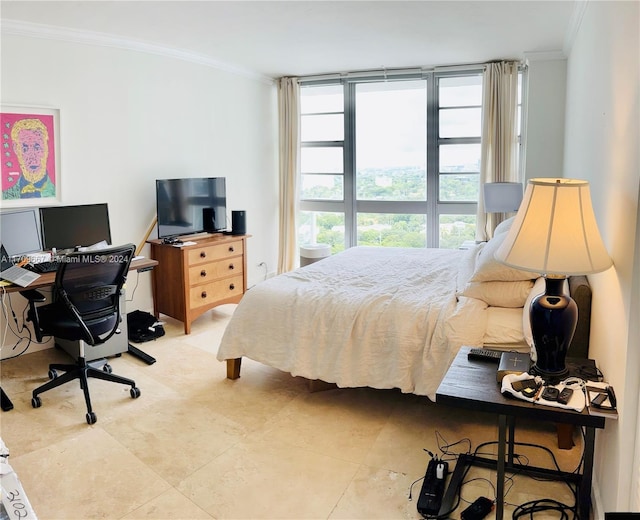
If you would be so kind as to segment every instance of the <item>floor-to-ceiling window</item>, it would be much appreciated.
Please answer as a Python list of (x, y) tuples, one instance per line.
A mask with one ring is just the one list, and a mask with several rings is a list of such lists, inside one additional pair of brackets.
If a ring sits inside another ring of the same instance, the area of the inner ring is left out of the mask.
[(299, 237), (300, 243), (330, 243), (334, 253), (354, 245), (455, 248), (474, 238), (479, 184), (481, 126), (482, 71), (478, 69), (452, 73), (427, 73), (398, 75), (391, 78), (376, 76), (347, 77), (336, 80), (301, 81), (301, 175)]

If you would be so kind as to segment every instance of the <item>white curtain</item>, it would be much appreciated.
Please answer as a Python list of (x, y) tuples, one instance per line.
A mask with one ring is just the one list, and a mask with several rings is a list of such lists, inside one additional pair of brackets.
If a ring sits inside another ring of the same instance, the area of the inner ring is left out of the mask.
[(505, 214), (497, 213), (485, 214), (483, 195), (484, 182), (518, 182), (517, 157), (517, 100), (518, 66), (517, 62), (497, 62), (487, 64), (483, 75), (482, 133), (480, 179), (480, 190), (477, 217), (476, 240), (483, 241), (490, 239), (496, 226), (505, 218)]
[(300, 92), (298, 78), (284, 78), (277, 80), (279, 120), (279, 188), (280, 201), (279, 224), (279, 242), (278, 273), (286, 272), (294, 269), (296, 265), (297, 251), (297, 231), (296, 222), (298, 194), (300, 134)]

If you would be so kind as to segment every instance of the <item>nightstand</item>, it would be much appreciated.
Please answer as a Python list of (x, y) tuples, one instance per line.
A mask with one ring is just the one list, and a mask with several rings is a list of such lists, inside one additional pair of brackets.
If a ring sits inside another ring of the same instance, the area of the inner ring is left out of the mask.
[[(499, 435), (497, 460), (476, 456), (460, 455), (442, 502), (440, 513), (448, 512), (453, 504), (456, 492), (469, 465), (477, 465), (497, 471), (496, 497), (496, 519), (501, 520), (503, 516), (504, 498), (504, 478), (506, 470), (547, 479), (576, 482), (578, 486), (578, 505), (580, 518), (588, 518), (591, 505), (591, 490), (594, 453), (595, 429), (605, 427), (605, 418), (590, 415), (586, 406), (582, 412), (550, 407), (503, 396), (496, 381), (496, 364), (468, 359), (469, 347), (462, 347), (447, 372), (436, 393), (436, 403), (444, 405), (496, 414), (498, 418)], [(585, 428), (583, 473), (579, 474), (522, 465), (514, 461), (515, 423), (516, 417), (526, 417), (530, 419), (581, 426)], [(590, 366), (594, 361), (584, 360)]]

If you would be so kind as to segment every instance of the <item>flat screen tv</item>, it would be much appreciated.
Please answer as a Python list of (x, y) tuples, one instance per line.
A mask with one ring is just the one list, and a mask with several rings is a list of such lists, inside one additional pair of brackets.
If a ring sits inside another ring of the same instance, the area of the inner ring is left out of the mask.
[(205, 232), (220, 232), (226, 230), (226, 184), (224, 176), (212, 178), (192, 178), (156, 180), (157, 224), (158, 238), (174, 237)]
[(48, 250), (55, 248), (62, 250), (67, 250), (79, 247), (88, 247), (104, 241), (111, 246), (111, 239), (108, 203), (82, 205), (40, 207), (40, 219), (43, 247)]

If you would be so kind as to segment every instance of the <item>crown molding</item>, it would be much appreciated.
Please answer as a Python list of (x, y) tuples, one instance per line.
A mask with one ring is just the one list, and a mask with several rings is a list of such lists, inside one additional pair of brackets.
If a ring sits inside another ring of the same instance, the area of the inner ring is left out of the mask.
[(538, 61), (566, 60), (567, 56), (565, 55), (564, 51), (534, 51), (523, 53), (524, 60), (526, 63)]
[(172, 58), (204, 66), (237, 75), (267, 84), (274, 84), (274, 79), (249, 70), (220, 61), (204, 55), (147, 42), (127, 39), (104, 33), (60, 27), (6, 19), (2, 19), (1, 24), (2, 34), (7, 34), (35, 38), (62, 41), (66, 42), (128, 50)]
[(574, 0), (574, 5), (572, 14), (565, 35), (563, 50), (567, 57), (569, 56), (577, 34), (581, 25), (584, 14), (587, 6), (588, 0)]

